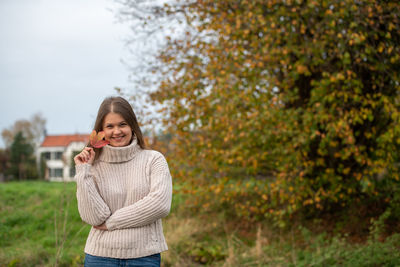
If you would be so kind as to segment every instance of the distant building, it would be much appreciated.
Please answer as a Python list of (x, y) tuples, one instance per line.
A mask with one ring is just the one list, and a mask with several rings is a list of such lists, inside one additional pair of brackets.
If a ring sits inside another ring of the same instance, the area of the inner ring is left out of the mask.
[(75, 174), (75, 167), (73, 157), (81, 151), (86, 145), (89, 139), (89, 135), (76, 134), (72, 135), (47, 135), (37, 151), (38, 167), (41, 176), (50, 181), (73, 181)]

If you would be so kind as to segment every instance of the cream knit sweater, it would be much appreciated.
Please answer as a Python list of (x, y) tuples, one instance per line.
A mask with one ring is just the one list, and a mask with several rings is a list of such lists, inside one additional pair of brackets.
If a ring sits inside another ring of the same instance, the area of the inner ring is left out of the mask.
[(92, 227), (86, 242), (85, 253), (97, 256), (126, 259), (146, 256), (161, 252), (168, 249), (163, 233), (161, 218), (167, 216), (170, 210), (172, 194), (172, 186), (171, 177), (167, 163), (163, 155), (157, 151), (141, 149), (135, 138), (130, 145), (123, 147), (112, 147), (108, 145), (102, 148), (102, 152), (99, 158), (94, 162), (93, 166), (89, 164), (76, 165), (76, 173), (78, 210), (83, 221), (94, 226), (105, 223), (108, 230), (99, 230)]

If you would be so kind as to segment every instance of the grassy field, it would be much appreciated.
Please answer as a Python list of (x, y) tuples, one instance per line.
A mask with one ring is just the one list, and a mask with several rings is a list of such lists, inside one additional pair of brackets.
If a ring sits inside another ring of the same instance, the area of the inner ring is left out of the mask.
[(0, 184), (0, 244), (2, 248), (0, 252), (0, 266), (36, 266), (77, 265), (83, 260), (82, 251), (85, 239), (91, 227), (82, 222), (77, 211), (77, 205), (75, 195), (75, 183), (16, 182), (14, 183)]
[[(374, 223), (369, 234), (362, 243), (349, 243), (345, 236), (320, 233), (316, 234), (309, 230), (300, 226), (288, 231), (273, 230), (265, 224), (244, 227), (238, 222), (233, 222), (222, 214), (194, 214), (184, 206), (184, 196), (175, 193), (171, 213), (164, 221), (164, 231), (169, 247), (169, 251), (162, 253), (163, 266), (400, 266), (400, 235), (396, 234), (382, 239), (380, 233), (382, 229), (384, 217)], [(0, 266), (82, 266), (84, 244), (90, 227), (81, 221), (77, 209), (75, 194), (75, 183), (21, 182), (0, 184)]]

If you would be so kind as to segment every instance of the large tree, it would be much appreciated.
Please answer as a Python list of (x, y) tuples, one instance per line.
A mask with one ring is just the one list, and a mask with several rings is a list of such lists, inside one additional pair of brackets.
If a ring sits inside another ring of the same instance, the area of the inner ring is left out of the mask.
[(34, 154), (34, 149), (32, 145), (27, 140), (23, 135), (22, 132), (18, 132), (15, 136), (13, 142), (10, 147), (9, 165), (9, 169), (7, 169), (7, 173), (11, 175), (16, 179), (20, 180), (29, 179), (37, 179), (37, 173)]
[(228, 204), (240, 216), (266, 216), (270, 214), (280, 217), (308, 208), (331, 211), (357, 201), (372, 199), (385, 203), (392, 198), (395, 187), (399, 185), (398, 152), (400, 141), (400, 78), (400, 1), (344, 0), (306, 0), (172, 1), (160, 7), (150, 1), (133, 1), (125, 0), (122, 15), (142, 22), (143, 29), (149, 33), (161, 19), (183, 21), (184, 34), (170, 34), (149, 67), (153, 75), (161, 80), (155, 82), (156, 89), (149, 93), (152, 100), (163, 105), (164, 125), (174, 138), (176, 176), (192, 183), (198, 191), (211, 190), (217, 195), (209, 201)]

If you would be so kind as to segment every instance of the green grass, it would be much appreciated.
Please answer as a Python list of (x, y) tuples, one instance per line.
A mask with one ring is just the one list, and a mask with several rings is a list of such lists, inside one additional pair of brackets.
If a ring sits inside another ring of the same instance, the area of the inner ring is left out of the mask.
[[(239, 222), (235, 222), (221, 213), (211, 213), (207, 214), (194, 212), (184, 206), (186, 195), (174, 194), (171, 214), (163, 221), (165, 234), (170, 250), (162, 254), (162, 266), (300, 266), (400, 266), (400, 234), (394, 234), (382, 240), (381, 234), (386, 214), (372, 224), (370, 234), (365, 238), (367, 242), (354, 244), (348, 242), (346, 236), (337, 235), (333, 236), (323, 233), (317, 234), (303, 227), (297, 227), (287, 231), (271, 228), (267, 223), (244, 227)], [(77, 209), (75, 194), (75, 183), (21, 182), (13, 182), (0, 185), (0, 266), (82, 266), (84, 245), (90, 227), (81, 221)]]
[(77, 205), (75, 195), (75, 183), (14, 182), (0, 185), (0, 244), (2, 248), (0, 252), (0, 265), (19, 266), (70, 266), (82, 261), (82, 254), (84, 243), (90, 227), (82, 222), (77, 211)]

